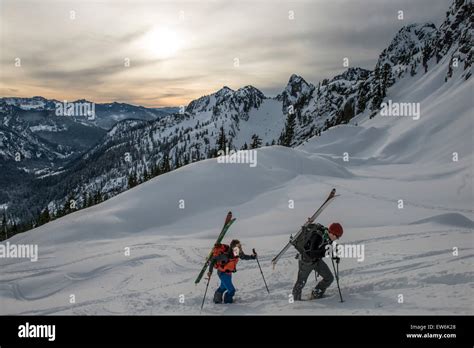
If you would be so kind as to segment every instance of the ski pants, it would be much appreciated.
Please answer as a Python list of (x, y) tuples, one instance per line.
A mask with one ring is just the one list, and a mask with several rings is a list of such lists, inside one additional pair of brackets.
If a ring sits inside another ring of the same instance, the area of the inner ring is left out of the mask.
[(314, 262), (309, 261), (303, 261), (300, 257), (299, 263), (298, 276), (292, 292), (294, 300), (301, 301), (301, 294), (309, 276), (313, 270), (322, 277), (322, 280), (317, 284), (315, 289), (319, 289), (323, 291), (323, 292), (330, 286), (334, 279), (334, 277), (331, 271), (325, 262), (321, 259)]
[(235, 289), (232, 282), (232, 274), (227, 273), (223, 272), (218, 272), (218, 276), (221, 282), (221, 283), (219, 287), (216, 291), (214, 295), (215, 302), (219, 302), (219, 298), (221, 303), (222, 301), (222, 297), (224, 294), (224, 303), (232, 303), (233, 301), (233, 297), (235, 294)]

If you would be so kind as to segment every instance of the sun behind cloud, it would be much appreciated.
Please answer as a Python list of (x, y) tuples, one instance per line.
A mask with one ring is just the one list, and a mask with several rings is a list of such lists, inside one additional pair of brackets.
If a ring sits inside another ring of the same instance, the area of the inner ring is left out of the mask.
[(144, 55), (151, 55), (152, 58), (157, 58), (162, 59), (171, 58), (175, 56), (183, 45), (183, 41), (178, 32), (169, 28), (165, 27), (154, 27), (141, 38), (139, 45), (144, 51)]

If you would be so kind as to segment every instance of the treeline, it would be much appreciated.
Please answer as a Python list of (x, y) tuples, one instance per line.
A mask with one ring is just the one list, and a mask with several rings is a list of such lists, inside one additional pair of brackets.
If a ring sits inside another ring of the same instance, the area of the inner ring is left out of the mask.
[(38, 210), (36, 216), (29, 221), (18, 222), (13, 216), (8, 215), (6, 210), (3, 209), (0, 227), (0, 241), (10, 238), (16, 234), (27, 231), (74, 212), (82, 209), (87, 208), (105, 201), (108, 197), (99, 191), (98, 191), (93, 194), (85, 194), (82, 199), (77, 200), (72, 196), (68, 198), (62, 207), (53, 212), (47, 206), (43, 211)]

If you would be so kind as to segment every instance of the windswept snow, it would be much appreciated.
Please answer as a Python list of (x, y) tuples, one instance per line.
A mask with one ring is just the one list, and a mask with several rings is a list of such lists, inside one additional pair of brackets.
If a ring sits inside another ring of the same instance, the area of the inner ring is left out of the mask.
[(456, 226), (460, 227), (474, 229), (474, 222), (468, 218), (461, 214), (457, 213), (447, 213), (445, 214), (441, 214), (432, 216), (428, 218), (423, 219), (413, 222), (412, 224), (434, 223), (439, 224), (451, 226)]

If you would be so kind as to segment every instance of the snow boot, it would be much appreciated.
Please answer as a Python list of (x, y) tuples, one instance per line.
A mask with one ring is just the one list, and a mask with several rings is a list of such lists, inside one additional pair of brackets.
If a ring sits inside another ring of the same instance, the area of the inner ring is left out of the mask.
[(229, 291), (227, 291), (224, 296), (224, 303), (227, 304), (232, 304), (233, 302), (233, 298), (234, 294), (233, 293), (229, 293)]
[(221, 304), (223, 301), (223, 293), (218, 291), (217, 290), (214, 294), (214, 296), (213, 300), (215, 304)]
[(320, 299), (320, 298), (324, 297), (324, 291), (318, 288), (316, 288), (311, 292), (311, 296), (310, 299), (312, 300), (316, 299)]

